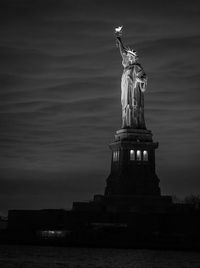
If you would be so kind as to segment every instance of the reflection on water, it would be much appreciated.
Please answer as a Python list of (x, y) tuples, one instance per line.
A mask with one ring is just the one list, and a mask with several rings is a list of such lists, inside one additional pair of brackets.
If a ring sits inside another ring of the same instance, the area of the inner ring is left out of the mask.
[(0, 268), (61, 268), (63, 267), (68, 268), (156, 268), (169, 267), (199, 268), (200, 266), (200, 252), (170, 251), (123, 249), (105, 249), (80, 248), (50, 247), (22, 246), (0, 245)]

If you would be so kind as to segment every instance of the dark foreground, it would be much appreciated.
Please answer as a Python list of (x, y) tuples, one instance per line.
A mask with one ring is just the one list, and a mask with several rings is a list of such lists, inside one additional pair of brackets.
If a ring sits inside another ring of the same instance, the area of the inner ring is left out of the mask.
[(115, 229), (113, 228), (107, 228), (103, 230), (83, 230), (72, 232), (74, 231), (58, 230), (51, 230), (35, 232), (36, 231), (24, 231), (20, 230), (16, 231), (5, 230), (1, 232), (0, 238), (0, 245), (19, 245), (42, 246), (70, 247), (74, 247), (81, 248), (79, 247), (102, 248), (131, 249), (167, 250), (186, 251), (200, 251), (200, 237), (194, 234), (194, 235), (171, 234), (147, 233), (125, 231), (125, 230), (119, 228)]
[[(200, 209), (182, 207), (180, 208), (173, 205), (170, 211), (162, 212), (111, 212), (95, 209), (90, 211), (88, 210), (73, 210), (69, 211), (63, 210), (23, 210), (9, 211), (8, 220), (8, 225), (7, 229), (0, 231), (0, 244), (17, 244), (57, 246), (77, 247), (116, 248), (150, 249), (181, 250), (196, 250), (200, 251)], [(92, 205), (99, 206), (99, 203), (92, 202)]]
[(142, 268), (149, 268), (153, 267), (156, 268), (169, 267), (200, 268), (200, 255), (198, 252), (172, 251), (150, 250), (123, 249), (103, 248), (76, 248), (70, 247), (66, 248), (62, 247), (48, 247), (13, 245), (0, 245), (0, 268), (51, 268), (63, 267), (68, 268), (135, 268), (133, 267)]

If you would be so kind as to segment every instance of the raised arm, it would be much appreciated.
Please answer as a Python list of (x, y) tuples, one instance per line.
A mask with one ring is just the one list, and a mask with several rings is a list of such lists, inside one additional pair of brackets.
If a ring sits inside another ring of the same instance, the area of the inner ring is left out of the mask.
[(116, 35), (117, 46), (119, 47), (120, 53), (123, 58), (124, 54), (125, 56), (127, 52), (126, 53), (126, 49), (124, 45), (123, 44), (121, 37)]
[(118, 26), (120, 27), (115, 28), (115, 34), (117, 47), (119, 47), (120, 53), (122, 57), (128, 53), (126, 52), (127, 50), (123, 44), (121, 37), (122, 35), (122, 30), (123, 26)]

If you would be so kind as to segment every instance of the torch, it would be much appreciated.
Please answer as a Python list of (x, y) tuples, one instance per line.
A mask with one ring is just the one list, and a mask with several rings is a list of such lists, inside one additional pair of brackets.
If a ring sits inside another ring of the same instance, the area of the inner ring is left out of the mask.
[(116, 27), (115, 30), (115, 35), (117, 40), (116, 41), (116, 45), (118, 48), (119, 45), (118, 40), (119, 42), (121, 35), (122, 37), (122, 32), (123, 26), (118, 26), (120, 27)]

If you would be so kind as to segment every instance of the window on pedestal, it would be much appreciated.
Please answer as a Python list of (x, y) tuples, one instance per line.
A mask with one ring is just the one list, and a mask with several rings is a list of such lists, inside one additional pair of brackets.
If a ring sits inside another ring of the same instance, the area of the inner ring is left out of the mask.
[(113, 161), (116, 162), (114, 161), (119, 161), (119, 152), (120, 154), (119, 150), (115, 151), (113, 153)]
[(148, 161), (148, 151), (144, 150), (143, 153), (143, 161)]
[(138, 149), (136, 154), (137, 156), (137, 160), (140, 161), (141, 161), (141, 151), (139, 150)]
[(131, 161), (135, 160), (135, 151), (134, 150), (130, 150), (130, 159)]

